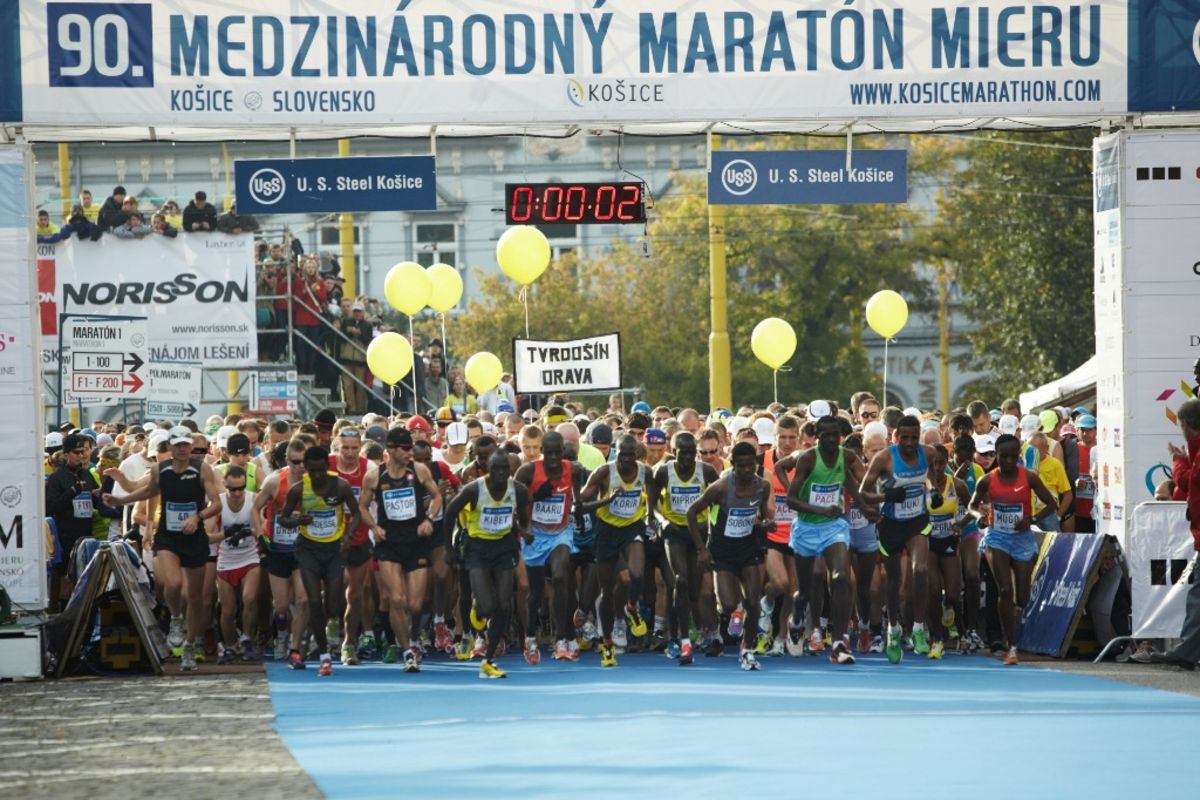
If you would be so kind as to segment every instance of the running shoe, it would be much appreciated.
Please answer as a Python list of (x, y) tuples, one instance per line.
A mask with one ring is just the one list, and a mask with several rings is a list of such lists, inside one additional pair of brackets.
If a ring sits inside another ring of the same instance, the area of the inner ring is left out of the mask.
[(944, 646), (943, 642), (939, 640), (935, 640), (931, 646), (928, 655), (929, 659), (934, 660), (940, 660), (943, 658), (944, 650)]
[(348, 643), (344, 643), (341, 647), (340, 657), (341, 663), (348, 665), (359, 665), (359, 660), (358, 655), (355, 647)]
[(645, 621), (641, 616), (636, 604), (628, 603), (625, 609), (625, 616), (628, 623), (628, 628), (631, 635), (635, 637), (641, 637), (647, 634), (648, 627)]
[(670, 641), (665, 648), (664, 654), (671, 659), (676, 659), (680, 657), (681, 649), (680, 645), (674, 641)]
[(456, 645), (454, 654), (457, 661), (469, 661), (472, 657), (472, 643), (470, 639), (464, 636), (460, 638)]
[(334, 642), (342, 639), (340, 622), (334, 619), (330, 619), (325, 626), (326, 637), (329, 642)]
[(610, 641), (605, 643), (600, 646), (601, 662), (601, 667), (613, 667), (617, 666), (616, 651), (614, 644)]
[(446, 652), (452, 643), (452, 637), (444, 622), (435, 625), (434, 645), (434, 649), (440, 652)]
[(771, 632), (771, 618), (773, 614), (774, 606), (773, 600), (769, 597), (765, 595), (760, 598), (760, 614), (758, 622), (758, 627), (761, 632)]
[(835, 664), (842, 665), (851, 665), (855, 663), (855, 659), (850, 649), (848, 642), (843, 639), (834, 643), (830, 649), (830, 661)]
[(177, 617), (171, 616), (169, 630), (167, 640), (169, 648), (173, 650), (181, 648), (184, 643), (186, 633), (185, 622), (182, 616)]
[(261, 660), (254, 643), (249, 636), (242, 636), (241, 640), (242, 660), (249, 662)]
[(1003, 664), (1007, 666), (1010, 665), (1015, 665), (1019, 664), (1018, 657), (1017, 647), (1010, 647), (1008, 650), (1006, 655), (1003, 660)]
[(615, 620), (613, 625), (612, 640), (614, 645), (622, 651), (627, 647), (628, 643), (626, 624), (624, 620)]
[(669, 644), (669, 641), (664, 631), (658, 630), (652, 634), (650, 641), (649, 650), (653, 652), (665, 652)]
[(565, 639), (560, 639), (556, 641), (552, 658), (557, 661), (569, 660), (569, 653), (567, 643)]
[(394, 664), (399, 660), (400, 652), (398, 645), (393, 643), (388, 645), (385, 649), (382, 659), (383, 663), (388, 664)]
[(769, 632), (760, 632), (757, 637), (754, 649), (754, 653), (757, 655), (765, 655), (771, 647), (772, 639)]
[(578, 643), (574, 640), (568, 640), (567, 645), (567, 659), (574, 662), (580, 661), (580, 649)]
[(913, 640), (911, 635), (904, 635), (902, 638), (902, 646), (904, 650), (909, 652), (913, 651)]
[(373, 632), (364, 632), (359, 638), (357, 645), (359, 658), (363, 660), (370, 659), (374, 657), (376, 649), (376, 640)]
[(503, 679), (507, 677), (507, 673), (490, 660), (484, 660), (480, 666), (480, 679)]
[(234, 663), (236, 654), (233, 648), (221, 644), (220, 651), (217, 660), (217, 665), (226, 665)]
[(289, 652), (287, 659), (287, 665), (289, 669), (296, 670), (302, 670), (306, 668), (304, 660), (299, 650), (294, 649)]
[(930, 651), (930, 645), (928, 639), (928, 635), (925, 629), (914, 627), (912, 634), (913, 645), (912, 649), (915, 655), (927, 655)]
[(573, 627), (577, 630), (583, 627), (587, 619), (587, 613), (581, 608), (577, 607), (573, 615)]
[(745, 613), (740, 604), (731, 614), (727, 629), (730, 636), (735, 638), (740, 637), (743, 631)]
[(1152, 656), (1154, 652), (1153, 646), (1147, 641), (1141, 641), (1134, 652), (1130, 654), (1128, 659), (1136, 663), (1148, 664), (1152, 663)]
[(524, 647), (524, 656), (527, 663), (533, 666), (540, 664), (540, 652), (536, 638), (532, 637), (526, 637)]
[(486, 640), (481, 636), (476, 635), (474, 643), (474, 646), (470, 654), (471, 659), (482, 658), (486, 655)]
[(745, 649), (740, 650), (739, 663), (742, 670), (747, 671), (759, 671), (760, 665), (752, 651)]
[(282, 661), (286, 659), (288, 655), (288, 632), (281, 632), (275, 636), (273, 653), (275, 661)]
[(507, 651), (507, 637), (502, 637), (498, 643), (495, 654), (495, 658), (503, 657)]
[(886, 652), (889, 662), (895, 664), (899, 664), (903, 657), (902, 629), (895, 627), (889, 626), (887, 634)]
[(968, 631), (965, 640), (967, 643), (967, 650), (970, 652), (976, 652), (986, 648), (986, 644), (975, 629)]
[(469, 616), (470, 622), (473, 629), (477, 631), (483, 631), (487, 624), (487, 620), (479, 617), (476, 612), (476, 609), (472, 605)]
[(330, 654), (324, 654), (321, 658), (317, 673), (318, 676), (325, 677), (332, 676), (333, 674), (332, 660)]
[(680, 666), (686, 666), (694, 663), (693, 645), (689, 640), (680, 646), (679, 661)]
[(403, 653), (404, 665), (404, 672), (420, 672), (420, 663), (417, 653), (411, 647)]
[(724, 648), (724, 644), (722, 638), (718, 635), (712, 635), (703, 645), (705, 657), (717, 657), (721, 656)]
[(793, 657), (798, 657), (804, 655), (805, 635), (805, 629), (804, 625), (794, 626), (789, 619), (788, 628), (788, 636), (786, 644), (786, 652)]
[(879, 634), (872, 634), (870, 648), (870, 653), (879, 654), (883, 653), (885, 648), (883, 635)]
[(871, 651), (872, 638), (869, 629), (860, 629), (858, 636), (858, 644), (857, 649), (860, 654), (865, 654)]
[(941, 619), (943, 627), (949, 630), (955, 625), (955, 614), (952, 607), (943, 605)]
[(580, 634), (580, 647), (583, 649), (590, 649), (599, 637), (599, 633), (591, 617), (587, 618), (582, 626)]
[(181, 669), (184, 671), (194, 671), (197, 667), (196, 648), (194, 642), (184, 642), (181, 647)]
[(808, 643), (809, 652), (814, 655), (824, 651), (826, 647), (824, 634), (820, 627), (816, 627), (809, 638)]
[(783, 656), (786, 652), (784, 639), (780, 637), (776, 637), (772, 641), (771, 645), (765, 654), (772, 657)]

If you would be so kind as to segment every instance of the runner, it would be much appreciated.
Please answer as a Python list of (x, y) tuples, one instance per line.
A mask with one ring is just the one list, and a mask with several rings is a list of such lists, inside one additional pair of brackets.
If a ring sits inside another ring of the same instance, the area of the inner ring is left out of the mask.
[(901, 616), (901, 555), (906, 548), (911, 559), (913, 590), (913, 649), (917, 655), (928, 655), (929, 647), (926, 625), (928, 606), (928, 537), (930, 530), (925, 484), (931, 477), (931, 462), (934, 448), (919, 444), (920, 422), (916, 416), (904, 415), (898, 421), (895, 432), (897, 442), (878, 454), (869, 465), (859, 490), (863, 498), (869, 504), (883, 503), (882, 517), (877, 530), (887, 578), (887, 604), (889, 619), (886, 651), (890, 662), (899, 663), (903, 656)]
[[(415, 626), (410, 625), (420, 614), (425, 599), (428, 570), (431, 564), (434, 526), (431, 516), (440, 515), (442, 508), (441, 494), (428, 467), (411, 461), (414, 443), (410, 432), (402, 428), (393, 428), (387, 432), (387, 461), (384, 470), (373, 470), (365, 476), (359, 501), (359, 512), (364, 522), (376, 536), (375, 555), (379, 568), (377, 574), (381, 605), (385, 606), (393, 633), (398, 644), (389, 644), (383, 660), (388, 663), (396, 662), (400, 643), (404, 645), (403, 659), (405, 672), (419, 672), (420, 657), (413, 645)], [(382, 514), (377, 522), (371, 510), (377, 496)]]
[[(344, 554), (345, 606), (340, 656), (343, 664), (353, 665), (358, 663), (358, 633), (370, 629), (370, 619), (364, 615), (365, 591), (372, 551), (368, 526), (364, 520), (349, 535), (349, 542)], [(337, 454), (330, 456), (329, 468), (349, 484), (356, 499), (360, 497), (365, 477), (377, 469), (361, 454), (362, 432), (358, 427), (346, 426), (339, 430), (336, 439), (339, 445)], [(338, 638), (337, 621), (332, 618), (327, 625), (327, 637)]]
[[(329, 451), (319, 445), (310, 447), (304, 453), (304, 474), (300, 482), (289, 485), (285, 505), (278, 523), (287, 528), (299, 528), (296, 556), (308, 600), (307, 606), (299, 606), (297, 615), (309, 624), (320, 654), (319, 676), (332, 676), (332, 655), (326, 633), (326, 622), (342, 617), (344, 597), (343, 580), (343, 556), (351, 541), (346, 531), (355, 532), (361, 520), (357, 501), (349, 484), (344, 480), (329, 473)], [(322, 586), (326, 594), (322, 602)]]
[(743, 627), (739, 663), (743, 670), (752, 671), (760, 669), (754, 651), (762, 587), (762, 564), (764, 560), (766, 530), (774, 526), (774, 502), (770, 482), (758, 476), (757, 448), (748, 442), (739, 442), (731, 449), (733, 468), (707, 487), (698, 501), (690, 506), (687, 513), (689, 529), (694, 539), (700, 536), (700, 517), (711, 505), (719, 506), (719, 514), (710, 531), (709, 543), (716, 575), (719, 601), (724, 609), (734, 609), (741, 594), (746, 616)]
[[(122, 497), (105, 496), (104, 502), (111, 506), (121, 506), (152, 498), (159, 498), (162, 511), (154, 538), (155, 577), (161, 586), (172, 616), (168, 645), (174, 647), (176, 642), (182, 643), (181, 668), (188, 671), (196, 669), (196, 643), (209, 623), (211, 610), (203, 606), (204, 578), (208, 557), (208, 544), (203, 523), (221, 513), (220, 482), (212, 467), (201, 459), (192, 457), (192, 433), (186, 428), (178, 426), (170, 430), (171, 459), (150, 470), (147, 484)], [(187, 617), (185, 626), (183, 619), (185, 608)]]
[(653, 475), (649, 491), (657, 496), (656, 510), (662, 525), (662, 538), (666, 547), (667, 582), (672, 592), (674, 614), (672, 636), (673, 641), (679, 641), (679, 662), (682, 667), (694, 662), (694, 650), (690, 635), (692, 606), (699, 602), (701, 583), (711, 573), (712, 560), (702, 532), (693, 530), (688, 523), (687, 510), (719, 476), (710, 465), (697, 462), (697, 444), (695, 436), (687, 432), (680, 432), (673, 437), (672, 446), (675, 458), (658, 466)]
[[(247, 490), (248, 474), (242, 466), (230, 465), (225, 472), (225, 490), (220, 496), (222, 513), (209, 521), (209, 542), (218, 544), (217, 577), (218, 595), (221, 609), (220, 620), (222, 641), (217, 664), (231, 664), (237, 654), (247, 661), (258, 660), (252, 637), (257, 625), (259, 588), (261, 575), (258, 545), (259, 525), (252, 511), (255, 494)], [(239, 599), (243, 608), (241, 634), (239, 638), (236, 624)]]
[(930, 659), (942, 659), (947, 639), (958, 640), (957, 621), (962, 619), (961, 593), (962, 589), (962, 570), (958, 553), (967, 500), (970, 495), (964, 482), (954, 476), (948, 468), (948, 456), (941, 446), (934, 448), (931, 465), (935, 478), (940, 474), (944, 480), (933, 483), (943, 502), (937, 504), (931, 499), (928, 507), (932, 529), (929, 542), (931, 561), (929, 573), (930, 602), (943, 613), (933, 616), (933, 641), (928, 655)]
[[(761, 606), (763, 618), (769, 622), (770, 628), (764, 632), (765, 644), (761, 638), (755, 652), (775, 656), (782, 655), (785, 650), (783, 621), (785, 613), (790, 617), (790, 604), (799, 587), (796, 564), (790, 544), (791, 527), (796, 514), (787, 502), (787, 488), (794, 472), (794, 458), (800, 439), (800, 421), (796, 416), (784, 415), (775, 422), (773, 431), (764, 430), (760, 436), (760, 442), (769, 446), (763, 455), (763, 467), (771, 476), (775, 508), (775, 526), (767, 532), (767, 549), (765, 561), (766, 582)], [(769, 432), (771, 436), (764, 443), (764, 434)]]
[[(985, 647), (985, 643), (978, 632), (981, 601), (980, 589), (981, 585), (979, 543), (981, 535), (977, 520), (969, 513), (963, 521), (958, 550), (963, 583), (963, 621), (966, 631), (960, 642), (960, 647), (968, 652), (973, 652)], [(967, 492), (959, 500), (972, 497), (978, 482), (986, 472), (975, 460), (975, 449), (978, 436), (964, 435), (954, 440), (954, 457), (951, 464), (956, 480), (961, 480)], [(990, 446), (991, 435), (987, 434)]]
[[(877, 530), (878, 512), (870, 507), (862, 507), (851, 500), (847, 516), (850, 527), (850, 546), (853, 553), (856, 589), (856, 603), (859, 620), (859, 633), (858, 652), (884, 653), (884, 644), (882, 621), (882, 601), (876, 587), (876, 576), (880, 573), (881, 563)], [(880, 421), (870, 421), (863, 429), (862, 453), (859, 457), (865, 469), (879, 452), (887, 449), (887, 428)]]
[(799, 585), (789, 627), (789, 638), (796, 639), (795, 631), (802, 628), (813, 572), (813, 562), (819, 555), (826, 563), (831, 602), (830, 614), (833, 643), (830, 653), (831, 663), (848, 665), (855, 662), (849, 643), (848, 627), (850, 611), (849, 555), (850, 527), (846, 517), (845, 495), (861, 508), (866, 507), (858, 489), (864, 471), (861, 463), (852, 453), (848, 459), (841, 445), (841, 429), (836, 416), (822, 416), (816, 423), (818, 446), (800, 455), (787, 495), (788, 505), (797, 512), (791, 530), (791, 547), (794, 552)]
[(528, 510), (531, 496), (525, 486), (514, 482), (508, 454), (499, 449), (493, 449), (488, 460), (486, 476), (470, 483), (453, 499), (445, 515), (444, 524), (446, 534), (450, 536), (452, 523), (469, 507), (465, 526), (464, 565), (469, 574), (474, 603), (470, 614), (474, 627), (487, 630), (487, 643), (479, 677), (487, 679), (505, 678), (507, 674), (493, 662), (501, 639), (507, 631), (513, 606), (514, 574), (519, 558), (517, 535), (530, 542)]
[(625, 611), (629, 633), (636, 637), (645, 636), (647, 628), (634, 599), (640, 597), (644, 562), (644, 542), (648, 509), (647, 486), (649, 468), (637, 461), (638, 440), (631, 435), (623, 435), (618, 443), (616, 461), (592, 473), (580, 497), (581, 513), (596, 512), (595, 530), (597, 567), (600, 584), (600, 611), (603, 640), (601, 648), (601, 667), (616, 667), (616, 652), (613, 640), (614, 618), (614, 594), (616, 590), (618, 559), (623, 559), (628, 569), (629, 581)]
[[(447, 541), (444, 536), (442, 522), (444, 508), (461, 487), (461, 481), (447, 461), (435, 461), (430, 443), (413, 441), (412, 460), (426, 467), (437, 484), (442, 500), (441, 507), (434, 511), (427, 509), (427, 514), (434, 527), (429, 547), (432, 569), (432, 592), (427, 591), (427, 595), (432, 594), (432, 609), (434, 632), (433, 649), (454, 655), (454, 638), (445, 623), (447, 599), (453, 588), (455, 573), (450, 567)], [(452, 423), (450, 431), (463, 423)], [(431, 499), (427, 496), (425, 505), (429, 506)]]
[[(1016, 665), (1018, 661), (1015, 633), (1019, 614), (1028, 599), (1033, 567), (1038, 552), (1032, 529), (1035, 524), (1055, 513), (1055, 500), (1036, 472), (1019, 464), (1022, 454), (1020, 440), (1006, 433), (996, 440), (998, 469), (979, 479), (969, 509), (977, 520), (987, 524), (984, 540), (989, 564), (999, 586), (999, 602), (1001, 622), (1007, 649), (1003, 664)], [(1032, 495), (1038, 496), (1044, 506), (1036, 517), (1032, 515)]]
[(572, 586), (572, 555), (577, 552), (574, 541), (573, 499), (584, 483), (584, 471), (580, 464), (565, 460), (563, 436), (550, 430), (540, 438), (541, 458), (521, 466), (514, 479), (528, 489), (532, 502), (530, 513), (533, 538), (524, 548), (523, 556), (527, 571), (530, 589), (524, 651), (527, 662), (535, 666), (541, 660), (536, 635), (545, 581), (548, 573), (552, 586), (551, 608), (556, 641), (553, 657), (557, 660), (579, 660), (579, 646), (570, 633)]

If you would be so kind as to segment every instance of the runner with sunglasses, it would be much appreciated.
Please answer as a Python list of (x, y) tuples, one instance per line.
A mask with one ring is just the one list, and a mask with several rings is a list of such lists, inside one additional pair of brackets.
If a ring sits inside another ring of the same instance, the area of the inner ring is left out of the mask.
[[(357, 634), (370, 628), (370, 620), (364, 617), (364, 595), (372, 552), (368, 526), (364, 520), (357, 528), (349, 533), (349, 544), (344, 556), (345, 608), (340, 656), (343, 664), (358, 664)], [(360, 497), (365, 477), (377, 469), (361, 453), (362, 431), (352, 425), (340, 429), (337, 438), (340, 446), (336, 455), (330, 455), (330, 468), (349, 484), (356, 498)]]

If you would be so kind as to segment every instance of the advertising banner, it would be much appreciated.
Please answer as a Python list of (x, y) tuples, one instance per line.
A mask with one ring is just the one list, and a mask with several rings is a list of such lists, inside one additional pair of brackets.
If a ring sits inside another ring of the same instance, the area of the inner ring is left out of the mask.
[(1052, 540), (1044, 549), (1044, 554), (1037, 566), (1032, 582), (1029, 599), (1022, 614), (1018, 639), (1018, 648), (1023, 651), (1058, 656), (1063, 655), (1069, 643), (1082, 605), (1086, 599), (1104, 542), (1104, 536), (1096, 534), (1069, 534), (1051, 533)]
[(96, 242), (71, 239), (52, 245), (38, 245), (38, 282), (41, 305), (42, 361), (48, 371), (58, 368), (58, 313), (146, 317), (150, 362), (196, 362), (209, 369), (257, 364), (258, 360), (255, 309), (256, 286), (252, 234), (184, 233), (171, 240), (156, 235), (138, 241), (106, 236)]
[(239, 213), (310, 213), (437, 210), (435, 159), (431, 156), (388, 156), (380, 157), (235, 160), (235, 188)]
[(514, 377), (517, 394), (542, 394), (616, 390), (621, 388), (621, 373), (620, 338), (619, 332), (572, 340), (537, 340), (513, 338)]
[(848, 167), (845, 151), (806, 150), (802, 151), (717, 151), (712, 154), (712, 167), (708, 177), (708, 200), (710, 204), (734, 205), (743, 204), (820, 204), (905, 203), (907, 199), (907, 151), (861, 150), (853, 153)]
[(1126, 555), (1130, 575), (1132, 606), (1132, 635), (1139, 638), (1174, 638), (1180, 635), (1185, 615), (1187, 593), (1191, 584), (1200, 579), (1196, 569), (1196, 554), (1186, 514), (1186, 504), (1179, 502), (1146, 502), (1134, 508), (1129, 527)]
[(25, 123), (177, 125), (296, 125), (336, 119), (338, 124), (574, 123), (595, 120), (642, 121), (908, 118), (1118, 114), (1143, 110), (1200, 109), (1200, 60), (1193, 39), (1199, 11), (1191, 0), (1099, 0), (1032, 5), (1018, 0), (979, 0), (969, 4), (924, 0), (815, 0), (798, 5), (775, 0), (663, 2), (648, 5), (534, 0), (517, 6), (492, 0), (448, 4), (417, 0), (383, 4), (358, 0), (335, 4), (312, 0), (264, 0), (251, 6), (162, 0), (150, 2), (65, 2), (25, 0), (3, 4), (0, 20), (18, 30), (19, 47), (0, 50), (0, 120)]

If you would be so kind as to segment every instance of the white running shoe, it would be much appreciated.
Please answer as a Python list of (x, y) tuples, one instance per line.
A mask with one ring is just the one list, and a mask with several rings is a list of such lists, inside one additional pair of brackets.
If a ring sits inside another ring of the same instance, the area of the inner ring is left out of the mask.
[(184, 618), (181, 616), (177, 617), (171, 616), (170, 625), (167, 639), (168, 647), (173, 650), (181, 647), (184, 643), (186, 631)]
[(756, 658), (754, 653), (750, 650), (743, 649), (740, 653), (739, 660), (741, 669), (745, 671), (759, 671), (760, 665)]
[(615, 620), (613, 628), (613, 643), (620, 651), (624, 651), (628, 644), (626, 624), (623, 620)]

